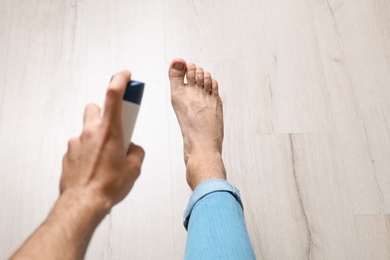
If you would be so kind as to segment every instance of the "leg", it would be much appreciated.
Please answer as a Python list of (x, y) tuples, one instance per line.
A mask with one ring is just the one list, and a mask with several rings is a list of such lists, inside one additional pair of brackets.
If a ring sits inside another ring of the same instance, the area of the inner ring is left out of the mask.
[[(169, 75), (171, 83), (172, 104), (180, 125), (184, 142), (184, 158), (187, 169), (186, 174), (188, 184), (194, 192), (187, 207), (184, 224), (188, 231), (185, 259), (251, 259), (255, 258), (246, 228), (244, 218), (242, 205), (238, 190), (226, 181), (226, 173), (222, 159), (223, 123), (222, 102), (218, 93), (218, 84), (209, 74), (193, 64), (187, 64), (184, 60), (176, 59), (170, 64)], [(184, 77), (187, 77), (187, 84), (184, 83)]]
[(194, 192), (186, 211), (184, 224), (188, 230), (188, 234), (185, 255), (185, 259), (255, 259), (254, 253), (251, 244), (246, 228), (242, 206), (238, 190), (227, 182), (220, 179), (212, 179), (201, 183)]

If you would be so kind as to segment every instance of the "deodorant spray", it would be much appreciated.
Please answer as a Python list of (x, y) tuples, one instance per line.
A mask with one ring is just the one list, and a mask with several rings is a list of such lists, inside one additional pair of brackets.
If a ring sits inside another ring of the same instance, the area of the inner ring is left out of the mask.
[(143, 82), (135, 81), (131, 80), (128, 84), (125, 91), (122, 102), (122, 126), (124, 137), (124, 141), (125, 151), (127, 151), (129, 147), (134, 128), (138, 114), (143, 94), (145, 84)]

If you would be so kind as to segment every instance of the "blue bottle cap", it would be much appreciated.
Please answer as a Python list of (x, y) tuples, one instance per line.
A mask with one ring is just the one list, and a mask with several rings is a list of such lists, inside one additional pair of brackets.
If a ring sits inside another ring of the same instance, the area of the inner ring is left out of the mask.
[(143, 82), (135, 81), (131, 80), (127, 85), (124, 96), (123, 95), (123, 100), (134, 103), (140, 105), (141, 103), (142, 98), (145, 84)]

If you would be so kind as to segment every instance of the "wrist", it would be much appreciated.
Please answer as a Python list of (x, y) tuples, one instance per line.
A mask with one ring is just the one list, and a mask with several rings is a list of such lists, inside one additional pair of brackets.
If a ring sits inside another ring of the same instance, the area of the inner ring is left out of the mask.
[(96, 192), (92, 189), (87, 189), (75, 188), (73, 189), (69, 189), (63, 192), (60, 196), (53, 211), (58, 207), (61, 209), (63, 209), (87, 216), (92, 216), (90, 217), (97, 220), (100, 222), (110, 211), (112, 206), (106, 201)]
[(42, 259), (42, 255), (46, 259), (82, 259), (84, 255), (89, 242), (95, 229), (109, 211), (107, 208), (103, 207), (101, 202), (94, 196), (92, 192), (86, 190), (68, 189), (61, 194), (49, 215), (40, 227), (25, 243), (21, 249), (15, 253), (14, 257), (19, 259), (25, 257), (29, 259)]

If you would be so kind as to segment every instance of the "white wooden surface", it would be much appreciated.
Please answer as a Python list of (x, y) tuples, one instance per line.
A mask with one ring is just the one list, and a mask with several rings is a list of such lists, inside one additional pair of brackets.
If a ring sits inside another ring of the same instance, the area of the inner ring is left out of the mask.
[(0, 0), (0, 259), (7, 258), (44, 219), (58, 195), (58, 183), (61, 172), (61, 160), (68, 138), (80, 133), (83, 108), (89, 102), (102, 104), (106, 86), (112, 74), (121, 69), (131, 69), (134, 79), (146, 81), (146, 89), (133, 140), (144, 147), (146, 154), (142, 175), (128, 198), (115, 208), (97, 229), (87, 253), (87, 259), (183, 259), (186, 234), (180, 220), (191, 191), (186, 186), (180, 129), (170, 106), (167, 67), (172, 58), (181, 57), (201, 65), (219, 81), (224, 104), (225, 130), (224, 157), (230, 181), (240, 188), (243, 197), (248, 228), (258, 259), (390, 259), (390, 2), (386, 0), (247, 0), (200, 0), (132, 1), (86, 0), (60, 1), (38, 0)]

